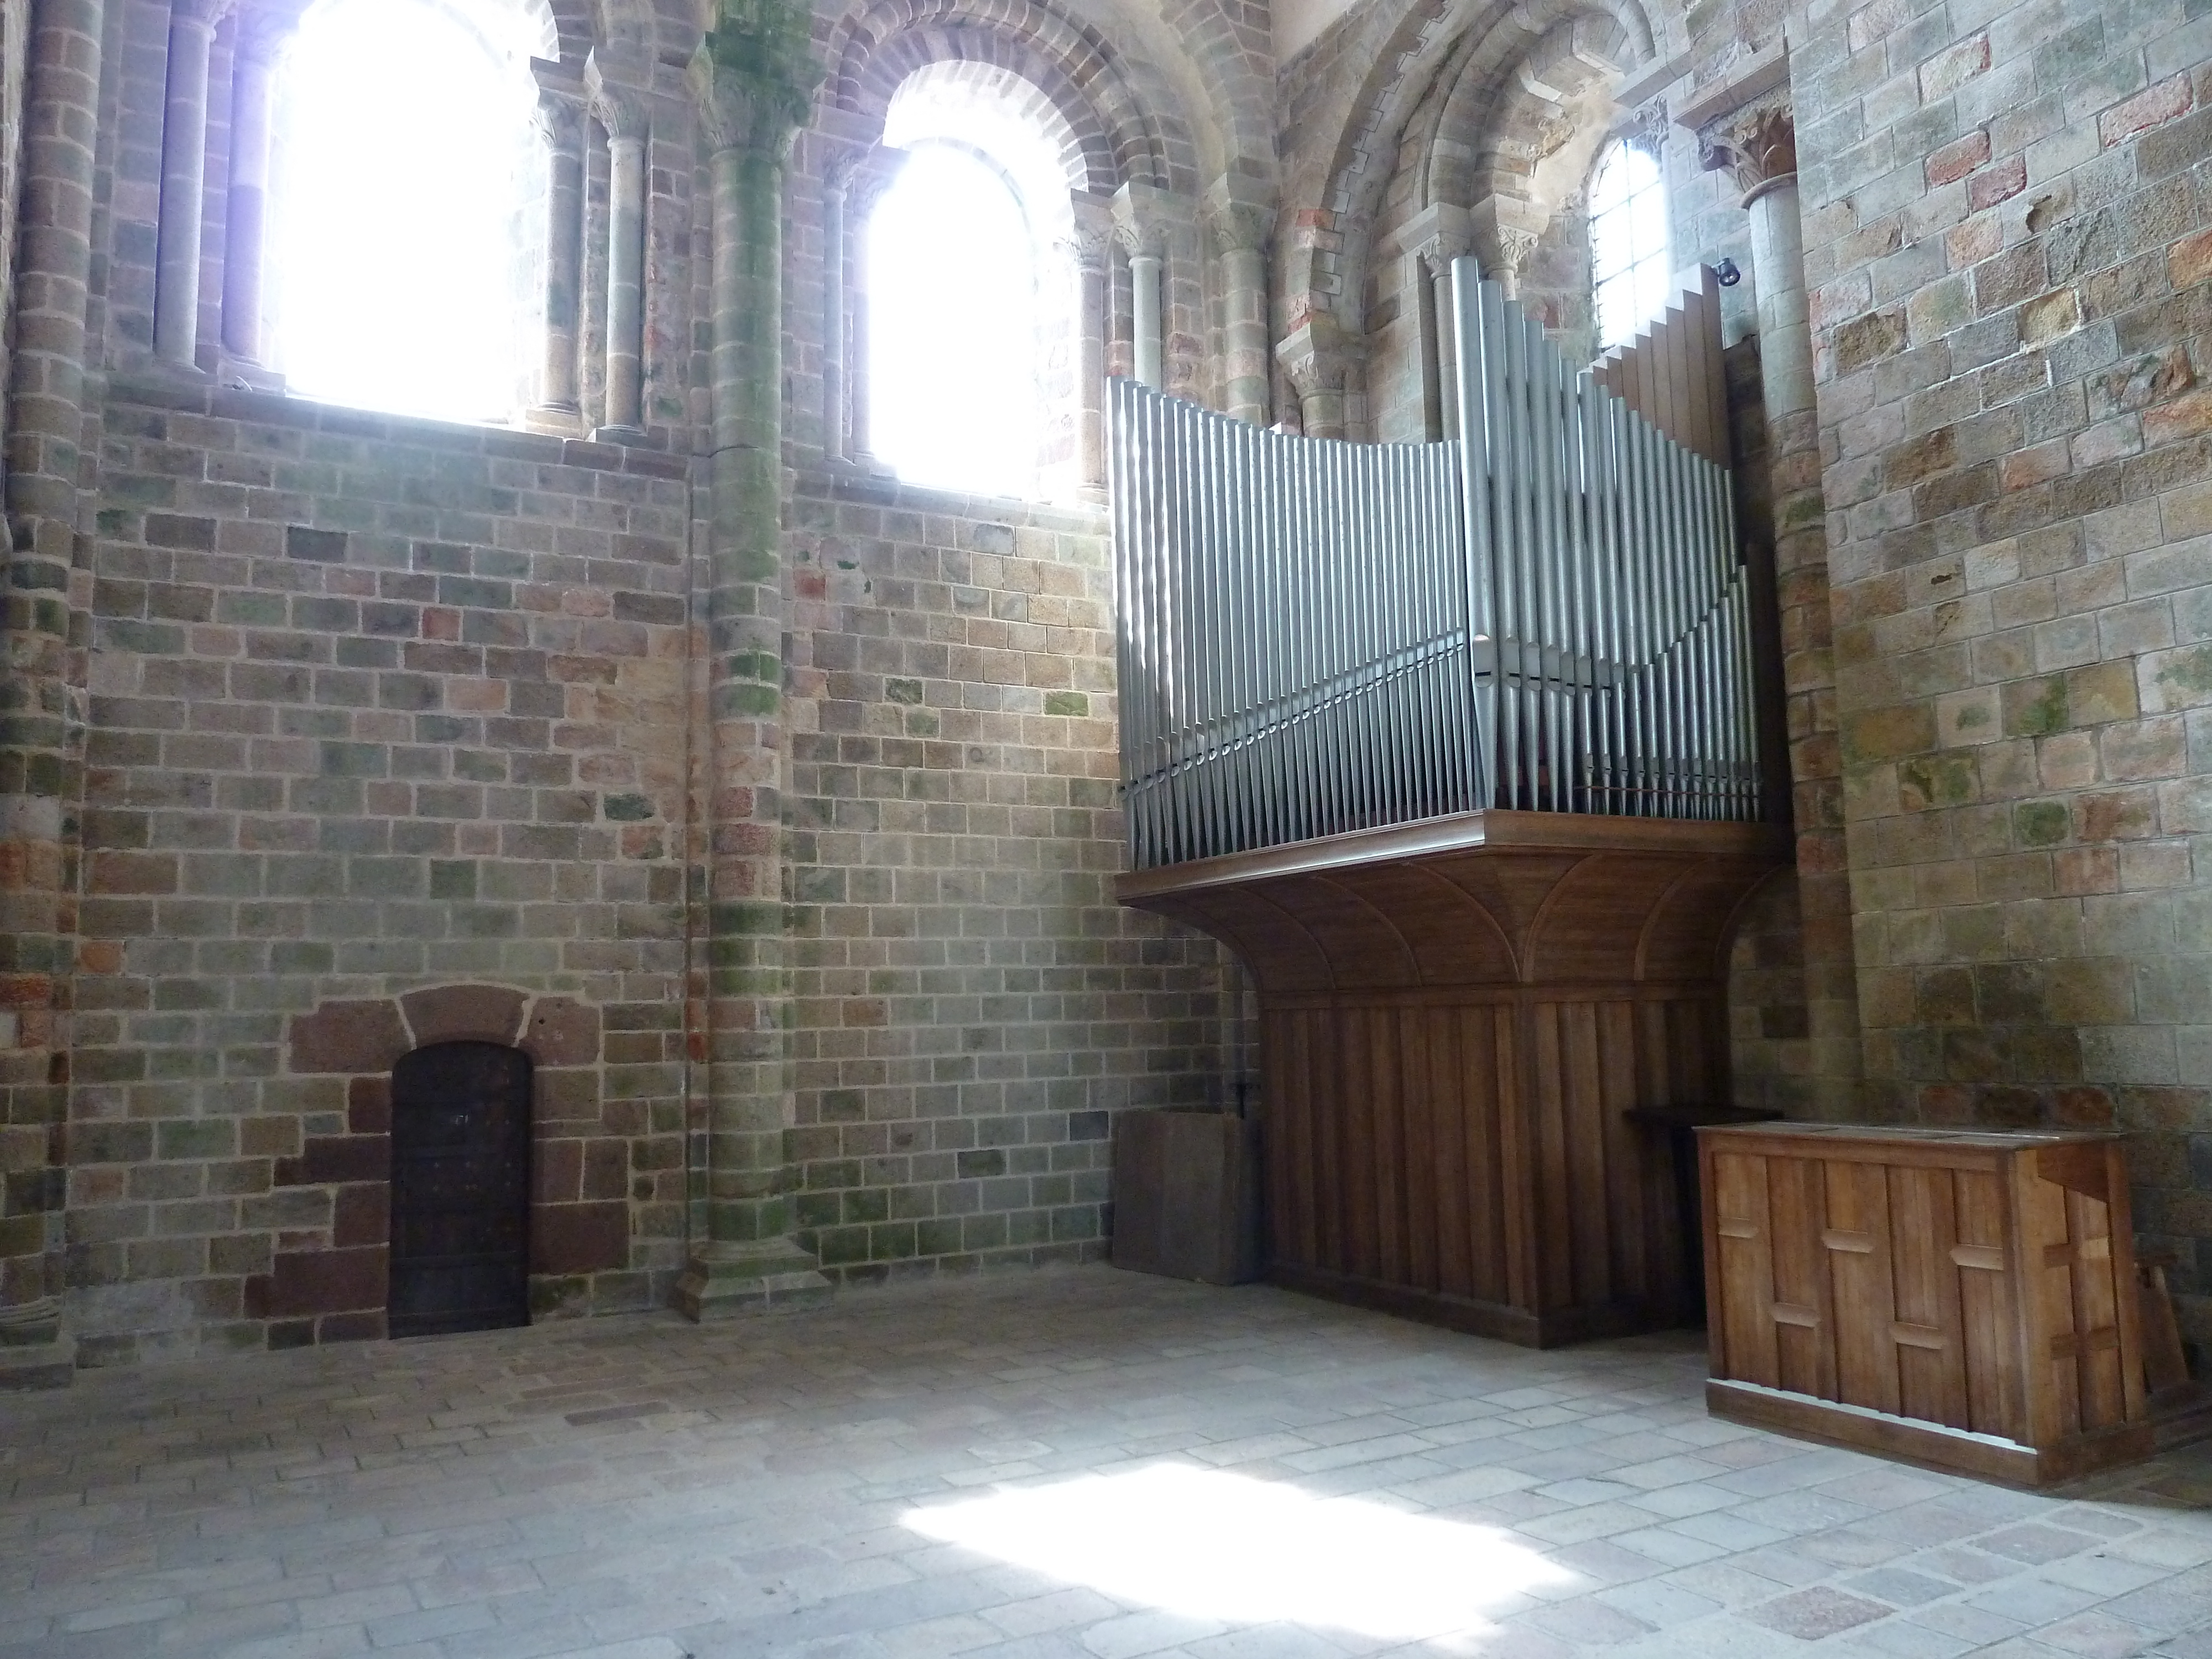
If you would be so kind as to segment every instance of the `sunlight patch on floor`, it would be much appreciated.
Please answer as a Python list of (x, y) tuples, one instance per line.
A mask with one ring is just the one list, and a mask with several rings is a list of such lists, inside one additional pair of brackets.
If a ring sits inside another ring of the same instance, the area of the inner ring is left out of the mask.
[(1578, 1576), (1492, 1528), (1402, 1512), (1368, 1500), (1316, 1498), (1287, 1484), (1166, 1463), (1127, 1473), (1091, 1476), (914, 1510), (903, 1518), (908, 1528), (1133, 1603), (1235, 1625), (1289, 1622), (1404, 1641), (1476, 1628), (1523, 1592), (1574, 1584)]

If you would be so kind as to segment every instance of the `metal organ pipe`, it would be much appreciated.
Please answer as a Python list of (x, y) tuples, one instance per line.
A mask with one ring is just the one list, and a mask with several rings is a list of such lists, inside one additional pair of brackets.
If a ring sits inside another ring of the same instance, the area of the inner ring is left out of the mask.
[(1711, 349), (1672, 353), (1705, 379), (1680, 397), (1665, 386), (1668, 351), (1597, 374), (1572, 366), (1469, 259), (1453, 264), (1443, 319), (1459, 349), (1449, 393), (1455, 442), (1363, 447), (1269, 433), (1119, 380), (1109, 395), (1125, 794), (1133, 864), (1139, 869), (1492, 807), (1659, 817), (1754, 817), (1761, 803), (1747, 593), (1726, 470), (1631, 409), (1604, 381), (1633, 382), (1646, 409), (1687, 409), (1711, 450)]

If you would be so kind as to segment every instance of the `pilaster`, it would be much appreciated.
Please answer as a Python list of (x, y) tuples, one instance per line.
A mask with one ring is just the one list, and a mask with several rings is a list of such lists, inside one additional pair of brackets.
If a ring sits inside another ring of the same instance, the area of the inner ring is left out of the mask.
[(609, 165), (605, 386), (605, 423), (594, 436), (605, 441), (635, 441), (643, 439), (643, 365), (645, 317), (646, 155), (651, 125), (644, 87), (650, 75), (649, 66), (596, 50), (585, 65), (584, 85), (589, 107), (607, 134)]
[(104, 0), (43, 0), (33, 9), (27, 52), (21, 199), (5, 459), (5, 580), (0, 583), (0, 1387), (58, 1385), (73, 1376), (73, 1346), (63, 1330), (59, 1297), (65, 1196), (63, 1150), (68, 1088), (85, 717), (81, 631), (79, 473), (85, 421), (86, 340)]
[(1221, 270), (1224, 409), (1233, 417), (1263, 426), (1268, 421), (1270, 403), (1268, 351), (1267, 255), (1276, 212), (1270, 200), (1251, 194), (1246, 182), (1224, 174), (1207, 193), (1202, 206)]
[(810, 52), (811, 13), (799, 0), (724, 0), (690, 68), (712, 171), (713, 239), (708, 638), (713, 760), (708, 882), (708, 1238), (697, 1242), (678, 1288), (678, 1305), (695, 1320), (821, 1297), (829, 1283), (792, 1235), (785, 1140), (791, 1120), (790, 983), (786, 947), (781, 797), (784, 750), (782, 629), (782, 189), (786, 157), (821, 75)]
[(1731, 173), (1751, 221), (1763, 396), (1767, 426), (1776, 541), (1775, 551), (1812, 1062), (1811, 1089), (1815, 1107), (1831, 1118), (1857, 1114), (1864, 1064), (1850, 895), (1832, 636), (1826, 503), (1822, 487), (1808, 299), (1802, 259), (1795, 131), (1785, 47), (1778, 45), (1737, 66), (1726, 81), (1694, 89), (1674, 118), (1697, 133), (1704, 167)]

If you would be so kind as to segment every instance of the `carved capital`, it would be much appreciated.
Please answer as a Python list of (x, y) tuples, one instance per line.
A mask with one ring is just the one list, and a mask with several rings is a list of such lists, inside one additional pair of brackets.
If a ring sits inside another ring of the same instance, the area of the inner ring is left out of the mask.
[(1662, 160), (1666, 129), (1669, 124), (1667, 111), (1662, 100), (1654, 98), (1639, 106), (1620, 131), (1619, 136), (1625, 143), (1644, 153), (1656, 161)]
[(911, 155), (904, 149), (888, 146), (874, 146), (853, 154), (841, 175), (848, 216), (855, 222), (866, 219), (883, 196), (896, 180)]
[(644, 140), (649, 132), (649, 109), (641, 88), (647, 77), (642, 67), (604, 57), (596, 49), (585, 64), (582, 81), (586, 101), (589, 110), (605, 129), (611, 141)]
[(210, 32), (236, 9), (237, 0), (171, 0), (171, 23), (200, 27)]
[(1396, 238), (1401, 253), (1412, 264), (1408, 275), (1417, 274), (1432, 280), (1448, 272), (1453, 261), (1474, 252), (1472, 222), (1467, 210), (1449, 203), (1435, 203), (1401, 226)]
[(1796, 175), (1797, 167), (1793, 112), (1785, 102), (1765, 102), (1712, 123), (1699, 130), (1700, 158), (1705, 169), (1730, 171), (1746, 206), (1769, 190)]
[(830, 151), (823, 167), (823, 188), (825, 197), (843, 204), (851, 197), (861, 173), (870, 162), (872, 152), (869, 149), (839, 147)]
[(1132, 181), (1122, 185), (1113, 199), (1115, 234), (1128, 258), (1165, 258), (1170, 234), (1179, 225), (1188, 222), (1192, 216), (1188, 199), (1147, 183)]
[(1072, 227), (1068, 243), (1070, 252), (1079, 270), (1087, 275), (1102, 275), (1107, 269), (1110, 252), (1117, 237), (1112, 203), (1087, 191), (1071, 192)]
[(1675, 122), (1698, 135), (1702, 165), (1707, 169), (1732, 172), (1747, 205), (1757, 197), (1796, 176), (1796, 159), (1787, 44), (1781, 42), (1728, 64), (1716, 79), (1693, 90), (1674, 113)]
[(1301, 399), (1343, 388), (1346, 367), (1346, 343), (1343, 331), (1334, 318), (1328, 313), (1312, 313), (1275, 348), (1276, 358)]
[(557, 155), (580, 152), (582, 120), (586, 102), (580, 78), (561, 76), (559, 66), (532, 59), (532, 68), (538, 83), (538, 97), (532, 114), (536, 127)]
[(1492, 195), (1476, 204), (1469, 214), (1475, 253), (1486, 273), (1499, 278), (1510, 295), (1516, 292), (1519, 272), (1548, 225), (1548, 215), (1536, 204), (1518, 198)]
[(1275, 216), (1273, 205), (1225, 174), (1206, 193), (1201, 206), (1218, 253), (1263, 251), (1271, 239)]
[(796, 0), (717, 0), (714, 21), (691, 59), (689, 73), (708, 143), (714, 151), (745, 149), (781, 158), (808, 118), (814, 93), (825, 74), (811, 51), (811, 8)]
[(1523, 229), (1508, 228), (1498, 232), (1495, 268), (1510, 296), (1517, 297), (1518, 283), (1528, 258), (1533, 252), (1540, 239), (1535, 234)]
[(272, 65), (299, 23), (306, 0), (240, 0), (236, 11), (237, 20), (234, 52), (239, 60), (265, 67)]

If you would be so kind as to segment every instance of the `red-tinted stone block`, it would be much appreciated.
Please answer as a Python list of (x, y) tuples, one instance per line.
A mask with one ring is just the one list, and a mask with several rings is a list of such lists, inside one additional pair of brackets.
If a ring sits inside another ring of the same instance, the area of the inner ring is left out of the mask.
[(541, 1205), (555, 1205), (574, 1202), (580, 1195), (583, 1143), (574, 1139), (539, 1140), (533, 1149), (532, 1179), (533, 1201)]
[(629, 1157), (627, 1146), (620, 1140), (598, 1139), (585, 1144), (582, 1195), (587, 1200), (617, 1200), (628, 1197)]
[(348, 1125), (351, 1133), (357, 1135), (389, 1133), (391, 1121), (390, 1082), (387, 1076), (378, 1075), (355, 1078), (348, 1087)]
[(2193, 88), (2186, 74), (2178, 74), (2159, 82), (2103, 112), (2097, 119), (2100, 143), (2106, 148), (2185, 113), (2194, 106)]
[(499, 987), (474, 985), (433, 988), (409, 994), (400, 1000), (417, 1047), (453, 1041), (477, 1041), (505, 1045), (514, 1043), (526, 1000), (524, 993)]
[(380, 1246), (315, 1251), (279, 1252), (269, 1275), (256, 1275), (246, 1280), (245, 1303), (248, 1316), (283, 1318), (337, 1312), (382, 1310), (387, 1296), (387, 1250)]
[(389, 1242), (390, 1188), (387, 1182), (361, 1182), (343, 1187), (336, 1196), (332, 1242), (340, 1248), (382, 1245)]
[(566, 998), (544, 997), (535, 1002), (520, 1044), (538, 1066), (589, 1066), (599, 1061), (600, 1045), (600, 1023), (598, 1011)]
[(388, 1000), (368, 1001), (341, 1001), (325, 1004), (311, 1014), (294, 1017), (290, 1031), (290, 1070), (296, 1073), (356, 1073), (387, 1072), (412, 1046), (398, 1006)]
[(625, 1267), (629, 1259), (629, 1206), (620, 1201), (540, 1206), (533, 1208), (531, 1218), (532, 1272), (545, 1274), (572, 1274)]
[(336, 1137), (309, 1137), (300, 1157), (278, 1159), (275, 1173), (275, 1184), (283, 1187), (330, 1183), (387, 1181), (390, 1174), (391, 1146), (388, 1134)]

